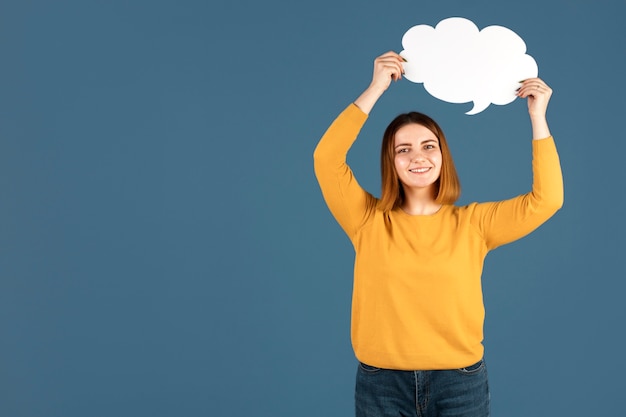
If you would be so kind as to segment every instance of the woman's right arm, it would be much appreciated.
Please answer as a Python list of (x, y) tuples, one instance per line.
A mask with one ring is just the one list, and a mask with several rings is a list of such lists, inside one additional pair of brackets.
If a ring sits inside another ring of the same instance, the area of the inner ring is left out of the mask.
[(400, 80), (403, 72), (404, 72), (402, 64), (404, 60), (400, 55), (392, 51), (390, 51), (376, 58), (374, 62), (373, 78), (369, 87), (355, 100), (354, 104), (360, 108), (365, 114), (369, 114), (377, 101), (387, 89), (392, 81), (396, 81)]
[(367, 212), (367, 207), (371, 206), (371, 202), (374, 198), (361, 188), (346, 161), (347, 152), (357, 137), (368, 116), (352, 103), (337, 117), (327, 130), (316, 147), (314, 154), (314, 167), (316, 176), (326, 203), (330, 211), (349, 237), (353, 237), (361, 224)]
[(361, 188), (346, 161), (347, 152), (357, 137), (371, 110), (376, 102), (388, 87), (392, 80), (400, 79), (402, 71), (402, 58), (394, 52), (389, 52), (375, 59), (373, 78), (371, 84), (359, 97), (356, 101), (345, 109), (330, 126), (318, 144), (314, 153), (314, 162), (315, 172), (327, 205), (338, 222), (351, 239), (362, 223), (368, 212), (375, 207), (376, 199)]

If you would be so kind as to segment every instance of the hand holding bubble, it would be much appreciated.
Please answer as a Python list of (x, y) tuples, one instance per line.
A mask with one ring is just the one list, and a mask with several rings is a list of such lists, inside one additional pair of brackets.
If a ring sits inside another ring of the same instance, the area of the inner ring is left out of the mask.
[(538, 76), (537, 64), (531, 56), (526, 54), (526, 46), (523, 40), (514, 32), (502, 26), (490, 26), (480, 30), (472, 21), (462, 18), (456, 17), (443, 20), (437, 24), (435, 28), (427, 25), (420, 25), (410, 28), (403, 36), (402, 43), (404, 50), (399, 54), (408, 61), (404, 63), (405, 78), (416, 83), (422, 83), (429, 94), (446, 102), (455, 103), (474, 102), (474, 107), (465, 114), (474, 115), (486, 109), (490, 104), (503, 105), (511, 103), (517, 97), (516, 90), (521, 86), (520, 81)]

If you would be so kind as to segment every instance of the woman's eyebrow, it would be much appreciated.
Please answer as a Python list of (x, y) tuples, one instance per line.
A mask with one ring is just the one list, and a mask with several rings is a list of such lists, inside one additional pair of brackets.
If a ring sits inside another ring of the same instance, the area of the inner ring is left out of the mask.
[[(438, 143), (438, 140), (434, 139), (428, 139), (421, 141), (420, 144), (423, 144), (431, 142)], [(410, 143), (404, 143), (394, 146), (394, 149), (399, 147), (408, 146), (412, 146), (412, 144)]]
[(394, 145), (394, 149), (399, 147), (406, 146), (412, 146), (412, 144), (408, 143), (402, 143), (404, 144), (399, 144), (395, 146)]

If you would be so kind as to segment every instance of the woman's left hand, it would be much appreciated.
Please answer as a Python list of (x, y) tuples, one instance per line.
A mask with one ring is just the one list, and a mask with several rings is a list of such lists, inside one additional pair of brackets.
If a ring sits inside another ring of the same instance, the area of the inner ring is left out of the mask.
[(517, 92), (517, 96), (521, 98), (528, 98), (528, 109), (531, 117), (545, 117), (549, 101), (552, 94), (552, 90), (544, 81), (539, 78), (531, 78), (523, 81), (521, 86)]

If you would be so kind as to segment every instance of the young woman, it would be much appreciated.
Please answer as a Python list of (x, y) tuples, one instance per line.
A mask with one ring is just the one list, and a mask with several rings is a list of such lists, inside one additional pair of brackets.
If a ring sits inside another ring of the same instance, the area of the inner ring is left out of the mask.
[(396, 52), (389, 52), (375, 59), (372, 82), (364, 92), (338, 116), (321, 139), (314, 153), (315, 172), (329, 209), (350, 239), (355, 249), (354, 284), (352, 306), (352, 344), (359, 363), (355, 395), (357, 416), (447, 416), (480, 417), (489, 415), (489, 392), (482, 345), (484, 316), (481, 286), (483, 261), (488, 251), (525, 236), (551, 217), (562, 206), (563, 190), (559, 158), (546, 121), (546, 111), (552, 90), (539, 78), (525, 80), (517, 92), (518, 97), (527, 99), (533, 138), (533, 187), (529, 193), (504, 201), (454, 206), (460, 194), (460, 186), (444, 134), (435, 121), (423, 114), (414, 112), (401, 115), (392, 121), (384, 133), (381, 154), (382, 186), (381, 199), (376, 198), (361, 188), (346, 162), (346, 155), (376, 102), (394, 80), (401, 79), (403, 60)]

